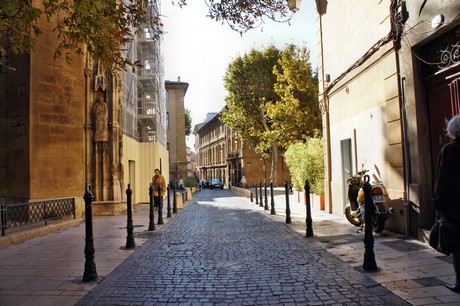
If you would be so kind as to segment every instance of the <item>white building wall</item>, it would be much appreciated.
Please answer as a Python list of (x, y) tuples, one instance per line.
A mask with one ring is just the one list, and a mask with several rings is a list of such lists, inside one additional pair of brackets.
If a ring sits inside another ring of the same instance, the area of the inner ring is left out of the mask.
[(385, 36), (390, 31), (389, 12), (390, 0), (327, 0), (326, 14), (324, 14), (322, 19), (323, 27), (323, 37), (328, 38), (327, 42), (327, 48), (324, 49), (324, 57), (328, 59), (325, 63), (325, 73), (329, 74), (332, 81), (347, 69), (364, 54), (381, 38)]
[[(399, 93), (396, 61), (392, 41), (378, 46), (374, 53), (371, 47), (388, 35), (390, 28), (389, 15), (390, 1), (346, 1), (332, 0), (328, 2), (326, 13), (321, 16), (323, 56), (324, 69), (319, 70), (330, 77), (329, 82), (320, 82), (320, 92), (326, 91), (329, 109), (330, 155), (330, 191), (327, 205), (332, 213), (341, 215), (346, 204), (346, 189), (342, 150), (341, 140), (351, 139), (351, 161), (353, 173), (361, 169), (363, 163), (365, 169), (369, 170), (371, 181), (380, 176), (387, 189), (389, 205), (394, 206), (399, 213), (404, 195), (403, 155), (401, 139), (401, 125), (399, 109)], [(404, 216), (398, 215), (389, 222), (387, 228), (394, 230), (397, 226), (401, 232)], [(325, 89), (331, 84), (333, 85), (329, 90)]]

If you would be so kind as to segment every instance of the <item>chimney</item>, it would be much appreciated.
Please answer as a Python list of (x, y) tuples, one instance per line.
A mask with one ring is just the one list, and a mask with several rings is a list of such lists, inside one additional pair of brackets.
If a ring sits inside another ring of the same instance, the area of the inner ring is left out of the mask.
[(180, 76), (178, 76), (178, 82), (182, 81), (180, 80)]

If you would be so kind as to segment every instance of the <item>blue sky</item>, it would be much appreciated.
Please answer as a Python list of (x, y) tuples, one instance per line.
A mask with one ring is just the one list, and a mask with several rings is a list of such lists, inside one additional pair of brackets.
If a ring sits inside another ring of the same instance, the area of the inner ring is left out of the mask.
[[(228, 25), (217, 22), (207, 17), (207, 7), (204, 0), (189, 0), (188, 5), (182, 8), (172, 5), (171, 0), (164, 0), (162, 4), (163, 21), (165, 25), (165, 33), (163, 47), (165, 66), (165, 80), (177, 81), (179, 76), (182, 81), (190, 84), (185, 98), (185, 107), (192, 111), (192, 127), (196, 124), (203, 122), (206, 114), (210, 112), (219, 112), (225, 104), (225, 97), (227, 93), (224, 88), (222, 80), (229, 63), (237, 56), (245, 54), (252, 48), (262, 50), (271, 44), (282, 50), (286, 44), (291, 43), (301, 46), (306, 46), (310, 50), (312, 66), (316, 68), (318, 51), (316, 47), (315, 1), (311, 0), (303, 0), (299, 11), (294, 14), (290, 23), (277, 23), (267, 19), (263, 25), (242, 35), (230, 29)], [(193, 149), (193, 137), (189, 137), (186, 144)]]

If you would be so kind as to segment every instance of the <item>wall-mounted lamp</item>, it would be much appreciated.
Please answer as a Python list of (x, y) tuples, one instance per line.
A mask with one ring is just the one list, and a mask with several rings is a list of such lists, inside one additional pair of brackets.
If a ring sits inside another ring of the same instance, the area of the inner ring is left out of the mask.
[(301, 0), (287, 0), (289, 9), (293, 12), (295, 13), (296, 12), (300, 9), (300, 6)]
[(438, 28), (444, 24), (444, 17), (441, 13), (440, 15), (437, 15), (432, 19), (431, 24), (432, 28), (434, 29)]

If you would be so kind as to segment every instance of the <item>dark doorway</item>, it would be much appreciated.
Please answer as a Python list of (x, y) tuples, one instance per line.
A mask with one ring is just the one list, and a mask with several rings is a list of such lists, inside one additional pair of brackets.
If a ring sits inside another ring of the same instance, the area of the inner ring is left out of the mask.
[(460, 73), (460, 67), (458, 66), (427, 78), (426, 80), (427, 92), (427, 98), (429, 114), (430, 133), (431, 153), (431, 166), (434, 174), (435, 174), (438, 155), (443, 145), (450, 141), (449, 137), (445, 133), (446, 122), (453, 116), (459, 113), (459, 95)]

